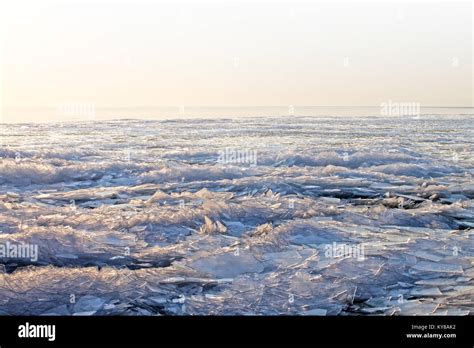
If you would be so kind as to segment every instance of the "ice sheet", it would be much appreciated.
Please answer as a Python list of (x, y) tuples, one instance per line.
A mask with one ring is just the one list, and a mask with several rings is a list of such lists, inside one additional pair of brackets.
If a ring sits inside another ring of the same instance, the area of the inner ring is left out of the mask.
[(473, 312), (474, 280), (474, 168), (473, 115), (435, 116), (425, 115), (419, 118), (354, 117), (346, 118), (289, 117), (160, 121), (123, 120), (64, 124), (0, 125), (0, 246), (38, 246), (37, 258), (11, 254), (0, 256), (0, 312), (15, 315), (122, 315), (256, 314), (333, 315), (465, 315)]

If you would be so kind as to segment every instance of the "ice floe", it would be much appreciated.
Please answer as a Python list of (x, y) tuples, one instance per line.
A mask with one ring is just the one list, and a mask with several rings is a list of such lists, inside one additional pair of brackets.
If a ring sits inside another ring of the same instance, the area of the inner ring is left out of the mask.
[[(2, 315), (283, 315), (468, 315), (474, 313), (474, 168), (473, 117), (468, 116), (427, 118), (420, 129), (420, 119), (345, 117), (329, 119), (308, 117), (251, 118), (230, 120), (134, 121), (130, 120), (29, 127), (1, 124), (0, 149), (0, 249), (16, 245), (38, 247), (37, 259), (0, 254), (0, 306)], [(256, 158), (219, 158), (223, 151), (256, 154)]]

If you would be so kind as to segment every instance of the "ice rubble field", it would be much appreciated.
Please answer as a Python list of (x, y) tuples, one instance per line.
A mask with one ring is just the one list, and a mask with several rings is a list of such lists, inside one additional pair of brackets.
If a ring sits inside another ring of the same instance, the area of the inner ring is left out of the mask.
[[(416, 118), (344, 117), (293, 117), (158, 121), (129, 120), (35, 125), (2, 125), (0, 156), (0, 244), (21, 242), (39, 246), (39, 259), (0, 258), (0, 313), (4, 315), (277, 315), (281, 314), (308, 315), (465, 315), (474, 313), (474, 144), (472, 115), (426, 116)], [(219, 151), (227, 149), (257, 151), (257, 164), (218, 162)], [(327, 255), (328, 245), (363, 246), (363, 260), (348, 253)]]

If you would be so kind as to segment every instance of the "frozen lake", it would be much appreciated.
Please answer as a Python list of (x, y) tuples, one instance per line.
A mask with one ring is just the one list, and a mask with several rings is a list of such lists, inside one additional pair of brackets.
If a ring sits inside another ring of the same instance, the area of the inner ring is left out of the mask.
[(466, 115), (423, 115), (419, 117), (282, 117), (176, 120), (128, 120), (40, 124), (9, 124), (0, 126), (0, 313), (15, 315), (116, 315), (189, 314), (240, 315), (351, 315), (355, 314), (402, 315), (464, 315), (474, 313), (474, 116)]

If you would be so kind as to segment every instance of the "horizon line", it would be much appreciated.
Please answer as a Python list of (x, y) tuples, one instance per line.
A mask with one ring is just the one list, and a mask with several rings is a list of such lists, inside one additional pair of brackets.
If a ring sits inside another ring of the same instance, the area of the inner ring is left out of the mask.
[[(186, 105), (184, 104), (178, 105), (144, 106), (146, 105), (132, 106), (95, 106), (94, 103), (86, 102), (63, 102), (53, 106), (50, 105), (46, 106), (11, 106), (3, 105), (0, 109), (16, 108), (21, 109), (28, 109), (55, 108), (61, 105), (71, 104), (84, 105), (94, 105), (95, 108), (102, 109), (139, 109), (162, 108), (178, 108), (182, 107), (187, 108), (261, 108), (276, 107), (280, 108), (295, 107), (317, 107), (324, 108), (322, 107), (337, 108), (378, 108), (382, 106), (378, 105), (300, 105), (296, 104), (282, 105), (254, 105), (236, 106), (214, 105), (210, 106), (198, 105)], [(474, 105), (468, 106), (448, 106), (420, 105), (421, 108), (474, 108)], [(408, 101), (391, 101), (395, 103), (408, 103)]]

